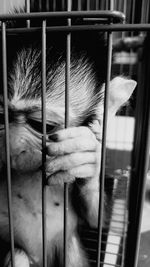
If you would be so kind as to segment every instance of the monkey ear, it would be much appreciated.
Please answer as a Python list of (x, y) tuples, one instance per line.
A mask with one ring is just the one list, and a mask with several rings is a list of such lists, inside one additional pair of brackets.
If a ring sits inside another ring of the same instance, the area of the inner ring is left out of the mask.
[(110, 116), (115, 114), (122, 105), (125, 104), (132, 94), (136, 86), (136, 81), (129, 79), (128, 79), (121, 77), (116, 77), (110, 81), (110, 86), (108, 104), (108, 111)]

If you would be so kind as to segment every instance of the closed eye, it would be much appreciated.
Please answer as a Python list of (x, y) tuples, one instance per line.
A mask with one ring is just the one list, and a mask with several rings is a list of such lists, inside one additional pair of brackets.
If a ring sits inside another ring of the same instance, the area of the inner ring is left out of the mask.
[[(28, 124), (36, 131), (42, 134), (43, 132), (43, 126), (41, 121), (34, 120), (32, 119), (28, 119)], [(48, 134), (52, 133), (58, 129), (58, 125), (50, 124), (47, 123), (46, 126), (46, 133)]]

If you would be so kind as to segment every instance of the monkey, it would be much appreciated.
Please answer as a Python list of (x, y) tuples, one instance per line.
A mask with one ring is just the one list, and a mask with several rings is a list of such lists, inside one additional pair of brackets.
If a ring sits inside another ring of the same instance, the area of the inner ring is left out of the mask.
[[(47, 181), (46, 190), (46, 204), (47, 262), (48, 266), (63, 266), (63, 229), (64, 183), (68, 183), (69, 187), (68, 220), (68, 242), (67, 261), (69, 267), (81, 267), (89, 266), (86, 255), (81, 245), (77, 230), (79, 220), (83, 221), (93, 227), (97, 227), (98, 217), (99, 189), (99, 180), (101, 156), (104, 93), (106, 80), (106, 67), (107, 49), (103, 34), (81, 32), (83, 33), (71, 33), (71, 54), (69, 100), (69, 127), (64, 129), (65, 113), (65, 59), (66, 35), (61, 33), (47, 33), (46, 48), (46, 156), (45, 168)], [(42, 242), (42, 135), (41, 93), (42, 88), (41, 75), (41, 35), (37, 33), (28, 35), (7, 36), (8, 90), (9, 137), (11, 168), (12, 200), (15, 252), (15, 267), (23, 266), (27, 267), (32, 266), (43, 267)], [(0, 102), (0, 230), (0, 258), (1, 266), (11, 267), (11, 255), (9, 249), (9, 233), (7, 199), (6, 166), (4, 111), (3, 95), (1, 89)], [(109, 121), (119, 108), (129, 99), (136, 85), (135, 81), (121, 77), (115, 77), (110, 82), (110, 89), (108, 103), (108, 131), (109, 129)], [(104, 209), (104, 225), (107, 217)], [(3, 80), (0, 80), (1, 88), (3, 87)], [(2, 62), (0, 70), (2, 78)], [(18, 24), (14, 22), (15, 28)]]

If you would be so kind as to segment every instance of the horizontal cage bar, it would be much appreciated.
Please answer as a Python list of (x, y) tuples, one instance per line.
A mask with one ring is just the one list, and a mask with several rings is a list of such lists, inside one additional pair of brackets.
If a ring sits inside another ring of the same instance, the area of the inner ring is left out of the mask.
[[(117, 25), (84, 25), (76, 26), (50, 26), (52, 27), (47, 26), (46, 31), (49, 32), (66, 32), (66, 33), (70, 32), (89, 31), (95, 31), (108, 32), (127, 31), (137, 31), (135, 32), (142, 31), (150, 31), (150, 24), (127, 24), (121, 25), (123, 24), (119, 24)], [(8, 35), (21, 34), (30, 34), (36, 33), (41, 31), (41, 29), (40, 27), (36, 27), (32, 28), (32, 27), (30, 28), (21, 28), (7, 29), (6, 31)], [(0, 32), (1, 34), (1, 29)]]
[(73, 11), (67, 12), (69, 11), (53, 12), (46, 12), (28, 13), (15, 14), (7, 15), (1, 15), (0, 18), (1, 21), (16, 20), (18, 20), (41, 19), (41, 20), (50, 18), (53, 19), (63, 18), (66, 19), (71, 18), (69, 19), (76, 18), (95, 18), (110, 19), (111, 21), (111, 23), (117, 23), (122, 22), (125, 20), (125, 16), (122, 12), (116, 11), (107, 11), (103, 10), (105, 11)]
[(69, 19), (76, 18), (98, 18), (107, 19), (111, 20), (111, 23), (114, 23), (123, 22), (125, 18), (125, 16), (122, 12), (116, 11), (74, 11), (66, 12), (62, 11), (60, 12), (49, 12), (25, 13), (17, 14), (5, 15), (1, 15), (0, 18), (1, 21), (16, 20), (18, 20), (41, 19), (41, 20), (51, 18), (51, 19), (66, 18), (66, 19), (71, 18)]

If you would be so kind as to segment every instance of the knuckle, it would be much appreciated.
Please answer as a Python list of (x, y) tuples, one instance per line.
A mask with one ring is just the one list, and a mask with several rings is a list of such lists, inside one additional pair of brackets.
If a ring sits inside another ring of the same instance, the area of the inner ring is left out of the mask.
[(85, 126), (80, 126), (82, 127), (79, 127), (78, 131), (79, 129), (80, 133), (83, 137), (87, 136), (92, 138), (94, 135), (90, 128)]
[(91, 129), (88, 127), (87, 128), (87, 132), (90, 138), (96, 139), (95, 138), (95, 136)]
[(68, 159), (69, 165), (73, 165), (75, 163), (77, 159), (76, 154), (73, 153), (69, 155), (69, 161)]
[(81, 170), (77, 168), (73, 168), (73, 169), (69, 171), (70, 175), (72, 175), (76, 177), (84, 176), (81, 174)]
[(91, 144), (94, 150), (97, 151), (98, 147), (98, 145), (95, 138), (92, 138), (91, 140)]

